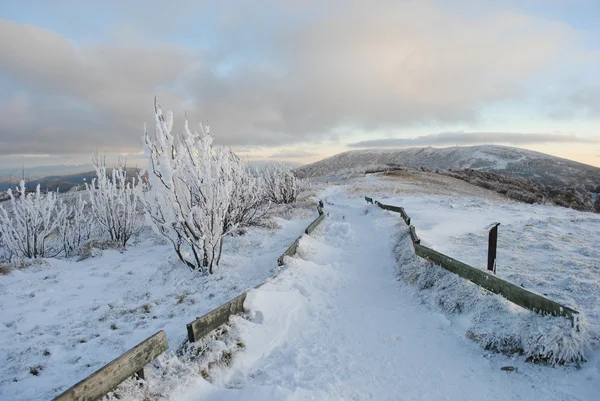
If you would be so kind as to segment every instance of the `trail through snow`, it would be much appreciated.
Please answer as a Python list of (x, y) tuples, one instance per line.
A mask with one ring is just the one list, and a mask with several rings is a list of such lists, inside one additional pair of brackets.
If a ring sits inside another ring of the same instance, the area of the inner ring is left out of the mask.
[[(392, 248), (393, 237), (398, 231), (399, 217), (352, 199), (344, 198), (339, 187), (328, 190), (326, 209), (330, 214), (314, 238), (305, 236), (301, 241), (298, 258), (289, 259), (287, 270), (248, 296), (246, 306), (251, 312), (251, 320), (235, 317), (232, 322), (241, 333), (246, 347), (235, 356), (232, 366), (220, 374), (212, 384), (200, 379), (171, 396), (171, 400), (188, 401), (213, 400), (560, 400), (598, 400), (600, 381), (595, 361), (581, 369), (560, 367), (554, 368), (524, 363), (521, 359), (487, 352), (465, 338), (457, 323), (419, 303), (413, 289), (397, 281)], [(500, 370), (506, 364), (517, 367), (515, 373)]]

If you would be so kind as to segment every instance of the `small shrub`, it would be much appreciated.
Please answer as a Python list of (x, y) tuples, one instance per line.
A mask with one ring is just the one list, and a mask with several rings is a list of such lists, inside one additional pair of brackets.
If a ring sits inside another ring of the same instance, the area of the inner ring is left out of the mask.
[(59, 256), (63, 250), (58, 231), (67, 216), (68, 211), (63, 202), (58, 199), (57, 193), (51, 192), (42, 194), (39, 184), (34, 192), (26, 192), (25, 181), (21, 181), (14, 196), (12, 190), (7, 191), (12, 209), (10, 214), (0, 205), (0, 237), (4, 247), (8, 252), (9, 256), (33, 259)]
[(38, 366), (30, 367), (29, 370), (30, 374), (34, 376), (39, 376), (44, 367), (41, 365), (36, 365)]
[(264, 171), (264, 178), (267, 198), (272, 202), (278, 204), (287, 204), (296, 202), (299, 192), (299, 181), (291, 170), (281, 165), (273, 164)]
[(100, 228), (111, 240), (125, 247), (130, 238), (140, 230), (141, 224), (137, 209), (142, 187), (135, 177), (128, 178), (126, 166), (122, 162), (108, 174), (104, 161), (96, 153), (93, 157), (93, 164), (96, 171), (96, 177), (91, 184), (86, 184), (90, 198), (92, 215)]

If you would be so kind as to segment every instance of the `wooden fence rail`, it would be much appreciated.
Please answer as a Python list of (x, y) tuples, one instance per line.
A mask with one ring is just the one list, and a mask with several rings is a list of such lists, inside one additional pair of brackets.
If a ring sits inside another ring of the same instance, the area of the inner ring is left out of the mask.
[(161, 330), (97, 371), (92, 374), (53, 399), (53, 401), (93, 401), (102, 397), (114, 389), (126, 379), (136, 374), (143, 379), (143, 368), (156, 357), (168, 349), (167, 338), (165, 332)]
[(520, 306), (531, 310), (538, 313), (546, 313), (556, 316), (563, 316), (569, 319), (573, 322), (578, 312), (570, 308), (513, 284), (483, 270), (472, 267), (466, 264), (419, 244), (414, 244), (416, 254), (421, 257), (427, 259), (436, 264), (494, 293), (501, 295), (510, 301)]
[(318, 218), (309, 225), (305, 230), (305, 234), (308, 235), (312, 233), (318, 226), (321, 223), (325, 216), (324, 214), (320, 214)]
[(244, 311), (243, 304), (247, 295), (247, 292), (244, 293), (197, 319), (187, 325), (188, 338), (189, 342), (195, 342), (220, 326), (228, 322), (231, 315), (242, 313)]
[[(246, 292), (188, 324), (187, 325), (188, 338), (189, 342), (195, 342), (208, 334), (220, 326), (228, 322), (231, 315), (239, 314), (244, 311), (243, 305), (248, 292)], [(292, 244), (278, 259), (278, 264), (283, 266), (285, 256), (294, 256), (297, 250), (301, 236), (292, 243)], [(305, 230), (305, 234), (311, 234), (325, 218), (325, 213), (319, 207), (319, 215)], [(253, 288), (260, 288), (264, 283), (262, 283)]]
[[(97, 371), (92, 374), (53, 399), (53, 401), (95, 401), (114, 389), (125, 380), (134, 375), (144, 379), (143, 368), (156, 357), (168, 349), (167, 338), (165, 332), (161, 330)], [(191, 343), (196, 341), (220, 326), (228, 322), (230, 315), (243, 313), (243, 304), (248, 292), (244, 293), (192, 322), (187, 325), (188, 339)], [(306, 235), (312, 233), (325, 217), (322, 207), (322, 202), (320, 202), (319, 215), (305, 230)], [(294, 256), (301, 237), (296, 240), (291, 245), (278, 260), (279, 265), (283, 265), (285, 256)], [(265, 283), (261, 283), (254, 288), (259, 288)]]
[(374, 201), (382, 209), (400, 213), (409, 227), (410, 236), (417, 256), (424, 258), (461, 277), (476, 284), (489, 291), (501, 295), (510, 301), (520, 306), (531, 310), (537, 313), (543, 313), (555, 316), (560, 316), (568, 318), (575, 325), (579, 312), (575, 310), (511, 283), (485, 271), (473, 267), (420, 244), (420, 240), (416, 233), (415, 227), (410, 224), (410, 219), (402, 207), (387, 205)]
[[(295, 255), (298, 247), (301, 237), (302, 236), (298, 237), (278, 259), (278, 265), (281, 266), (284, 264), (284, 260), (285, 256), (291, 257)], [(308, 235), (312, 233), (318, 226), (322, 222), (325, 217), (325, 213), (324, 213), (322, 208), (318, 207), (319, 215), (313, 222), (312, 221), (309, 225), (303, 232)]]

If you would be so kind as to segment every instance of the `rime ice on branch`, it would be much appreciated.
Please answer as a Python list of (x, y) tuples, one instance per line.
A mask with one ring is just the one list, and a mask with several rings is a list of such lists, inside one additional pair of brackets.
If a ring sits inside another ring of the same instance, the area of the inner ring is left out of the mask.
[(171, 242), (180, 260), (192, 269), (212, 273), (214, 266), (219, 264), (224, 237), (239, 226), (251, 224), (259, 215), (266, 202), (261, 178), (255, 174), (228, 148), (213, 145), (213, 138), (210, 134), (209, 127), (198, 124), (198, 131), (190, 129), (186, 118), (181, 135), (173, 135), (173, 114), (169, 112), (165, 114), (155, 101), (155, 131), (153, 137), (145, 130), (144, 141), (149, 162), (148, 189), (144, 194), (143, 204), (156, 231)]

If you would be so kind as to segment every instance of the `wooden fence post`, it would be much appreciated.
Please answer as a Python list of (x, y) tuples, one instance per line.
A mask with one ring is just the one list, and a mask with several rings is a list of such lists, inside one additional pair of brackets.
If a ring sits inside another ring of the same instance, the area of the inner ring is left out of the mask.
[(496, 267), (497, 245), (497, 239), (498, 227), (501, 223), (495, 223), (495, 225), (491, 228), (489, 232), (488, 245), (488, 258), (487, 271), (492, 271), (495, 275), (496, 271)]

